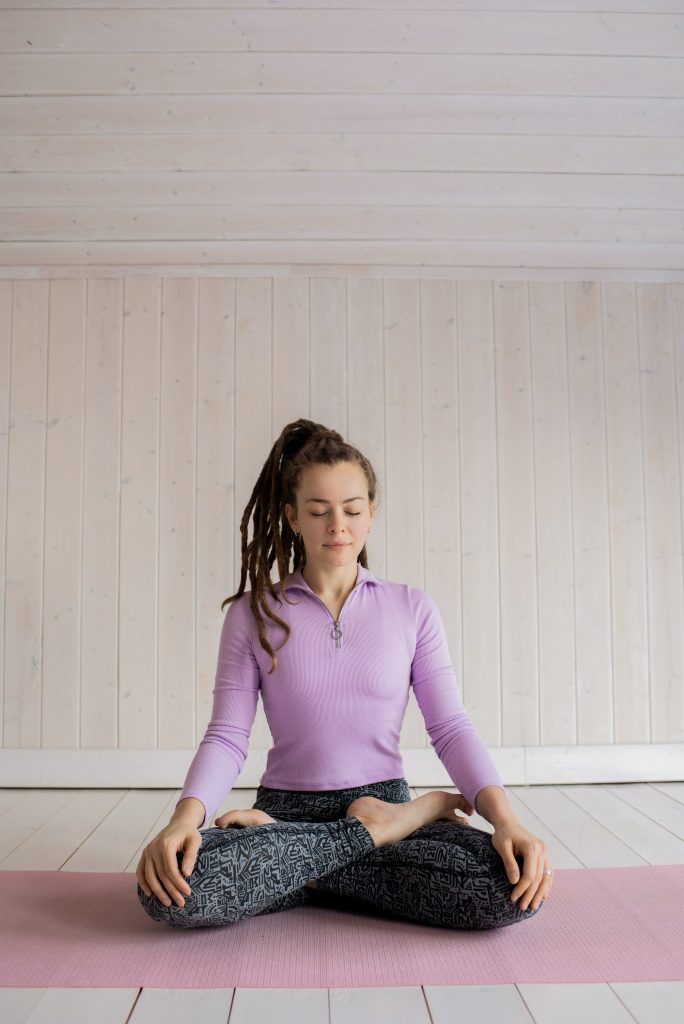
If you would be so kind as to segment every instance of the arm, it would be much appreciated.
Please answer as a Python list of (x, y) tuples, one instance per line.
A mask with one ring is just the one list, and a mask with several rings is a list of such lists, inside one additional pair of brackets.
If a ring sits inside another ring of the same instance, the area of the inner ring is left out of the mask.
[[(547, 875), (539, 885), (540, 866), (548, 864), (548, 852), (545, 843), (522, 826), (510, 806), (500, 777), (462, 704), (448, 652), (443, 624), (436, 605), (427, 594), (412, 587), (413, 595), (420, 599), (416, 649), (412, 665), (412, 678), (415, 694), (424, 716), (433, 746), (459, 789), (480, 814), (493, 824), (492, 844), (502, 858), (509, 881), (514, 887), (511, 896), (515, 901), (520, 897), (519, 909), (526, 911), (530, 905), (536, 910), (551, 884)], [(523, 860), (522, 874), (518, 860)]]
[(476, 811), (496, 828), (509, 824), (518, 823), (518, 820), (508, 800), (505, 790), (496, 786), (486, 786), (477, 794), (475, 807)]
[(253, 618), (248, 599), (240, 598), (228, 606), (221, 631), (212, 714), (204, 736), (189, 768), (183, 790), (176, 805), (172, 820), (190, 820), (198, 828), (210, 821), (220, 804), (232, 787), (243, 766), (247, 754), (249, 737), (256, 713), (260, 682), (260, 670), (251, 646), (249, 629)]
[(454, 670), (450, 658), (443, 622), (436, 603), (427, 593), (416, 588), (410, 588), (416, 622), (416, 646), (411, 669), (411, 681), (417, 701), (423, 715), (432, 745), (456, 786), (477, 811), (496, 825), (488, 815), (492, 812), (497, 819), (513, 814), (504, 791), (503, 781), (462, 702)]

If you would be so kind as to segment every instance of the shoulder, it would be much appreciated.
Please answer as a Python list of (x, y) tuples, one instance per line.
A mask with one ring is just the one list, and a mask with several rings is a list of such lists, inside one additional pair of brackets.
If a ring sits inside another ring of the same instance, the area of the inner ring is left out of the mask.
[(408, 599), (412, 611), (415, 616), (430, 614), (434, 614), (437, 609), (436, 602), (428, 592), (416, 586), (407, 585)]
[(443, 631), (444, 627), (439, 606), (433, 597), (426, 591), (420, 588), (412, 586), (408, 588), (411, 613), (418, 640), (433, 636)]
[(378, 596), (380, 605), (384, 604), (386, 610), (390, 610), (399, 616), (399, 621), (410, 624), (416, 634), (420, 634), (433, 625), (435, 621), (439, 621), (440, 615), (438, 607), (435, 601), (429, 593), (419, 587), (408, 584), (386, 580), (379, 580), (380, 586), (373, 586), (373, 593)]
[(251, 591), (245, 591), (243, 594), (229, 602), (225, 609), (224, 616), (223, 631), (249, 631), (254, 618), (251, 608)]
[[(256, 613), (252, 607), (253, 593), (252, 589), (246, 589), (241, 595), (230, 602), (226, 609), (226, 617), (224, 621), (248, 632), (253, 636), (257, 635), (257, 620)], [(267, 587), (261, 593), (261, 598), (258, 604), (258, 611), (266, 627), (271, 621), (264, 609), (265, 605), (272, 613), (280, 614), (283, 604), (279, 592), (278, 584), (273, 584), (273, 594)], [(291, 602), (295, 594), (288, 594), (288, 598)]]

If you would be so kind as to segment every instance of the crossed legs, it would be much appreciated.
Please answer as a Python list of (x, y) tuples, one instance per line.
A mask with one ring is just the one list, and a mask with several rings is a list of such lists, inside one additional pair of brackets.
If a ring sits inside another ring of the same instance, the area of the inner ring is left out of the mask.
[[(499, 927), (533, 916), (539, 911), (522, 911), (510, 901), (511, 886), (499, 855), (492, 846), (489, 834), (459, 821), (449, 810), (455, 800), (451, 794), (434, 791), (412, 801), (391, 804), (367, 795), (349, 804), (347, 817), (325, 822), (278, 821), (241, 828), (205, 828), (202, 841), (189, 882), (192, 891), (182, 907), (161, 905), (154, 895), (148, 897), (138, 885), (138, 898), (151, 918), (175, 927), (221, 926), (248, 917), (287, 909), (316, 899), (316, 891), (362, 901), (393, 915), (443, 927), (477, 929)], [(307, 886), (315, 878), (316, 889)]]

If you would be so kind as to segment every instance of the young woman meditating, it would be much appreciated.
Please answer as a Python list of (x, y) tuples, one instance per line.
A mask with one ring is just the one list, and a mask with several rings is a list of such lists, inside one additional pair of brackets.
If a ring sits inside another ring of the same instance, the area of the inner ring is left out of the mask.
[[(222, 602), (229, 605), (221, 631), (212, 715), (169, 823), (145, 848), (137, 868), (137, 896), (151, 918), (175, 927), (217, 926), (327, 898), (360, 901), (397, 917), (448, 928), (486, 929), (509, 925), (536, 915), (553, 881), (546, 844), (522, 826), (509, 804), (500, 775), (462, 704), (441, 618), (434, 600), (420, 588), (379, 578), (368, 569), (365, 542), (377, 510), (376, 477), (368, 459), (336, 432), (304, 418), (285, 426), (262, 469), (241, 521), (242, 561), (239, 591)], [(398, 742), (412, 686), (434, 749), (461, 793), (433, 791), (411, 800)], [(260, 692), (273, 741), (253, 808), (228, 811), (203, 831), (243, 768)], [(465, 816), (475, 810), (494, 825), (493, 834), (471, 826)], [(251, 512), (255, 522), (252, 542), (246, 541)], [(275, 560), (279, 579), (274, 585), (270, 571)]]

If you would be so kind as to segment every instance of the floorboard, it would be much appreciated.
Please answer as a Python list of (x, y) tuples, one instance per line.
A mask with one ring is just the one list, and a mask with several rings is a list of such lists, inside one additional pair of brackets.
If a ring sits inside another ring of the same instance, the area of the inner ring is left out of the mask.
[[(249, 1024), (277, 1016), (278, 1024), (353, 1024), (367, 1020), (399, 1024), (451, 1024), (455, 1020), (476, 1020), (481, 1024), (576, 1024), (680, 1024), (683, 1018), (684, 980), (672, 982), (540, 985), (530, 984), (481, 986), (409, 986), (396, 988), (292, 989), (0, 989), (1, 1024), (51, 1024), (94, 1019), (103, 1024), (181, 1024), (197, 1016), (205, 1024)], [(144, 847), (168, 822), (182, 790), (3, 789), (0, 796), (0, 870), (125, 871), (134, 875)], [(507, 786), (510, 803), (521, 822), (546, 843), (553, 868), (571, 868), (684, 863), (684, 783), (634, 783), (601, 785)], [(256, 789), (233, 790), (216, 813), (253, 805)], [(492, 832), (491, 824), (475, 812), (469, 819), (474, 826)], [(430, 790), (423, 787), (410, 789), (413, 798)]]

